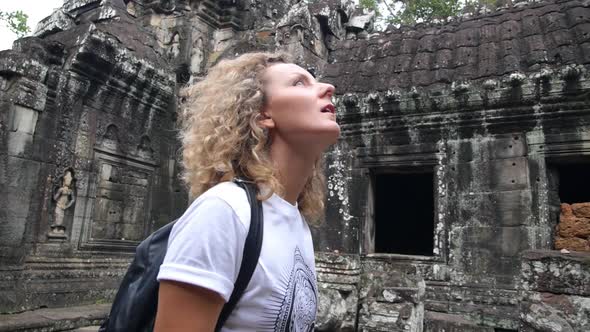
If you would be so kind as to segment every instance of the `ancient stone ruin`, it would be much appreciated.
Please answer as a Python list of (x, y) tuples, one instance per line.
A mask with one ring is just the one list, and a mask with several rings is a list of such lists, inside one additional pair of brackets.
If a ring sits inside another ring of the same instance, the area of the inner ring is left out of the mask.
[(0, 52), (0, 312), (8, 314), (45, 307), (61, 307), (110, 301), (139, 241), (181, 213), (188, 201), (179, 179), (175, 122), (179, 87), (199, 80), (218, 60), (254, 50), (286, 50), (320, 79), (334, 84), (342, 139), (327, 155), (328, 207), (323, 225), (314, 231), (317, 269), (321, 292), (317, 331), (590, 331), (590, 98), (590, 2), (573, 0), (519, 2), (479, 16), (466, 16), (444, 25), (430, 24), (373, 31), (373, 17), (362, 13), (349, 1), (171, 0), (66, 0), (61, 8), (40, 23), (34, 36), (17, 40), (11, 50)]

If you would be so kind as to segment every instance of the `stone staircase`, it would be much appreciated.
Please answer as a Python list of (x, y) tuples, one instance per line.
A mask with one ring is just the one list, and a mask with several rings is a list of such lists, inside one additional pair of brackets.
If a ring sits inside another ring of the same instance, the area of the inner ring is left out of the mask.
[(14, 314), (8, 314), (0, 315), (0, 332), (43, 332), (64, 331), (87, 332), (96, 332), (100, 324), (107, 315), (110, 308), (110, 304), (95, 304), (91, 305), (62, 308), (45, 308)]

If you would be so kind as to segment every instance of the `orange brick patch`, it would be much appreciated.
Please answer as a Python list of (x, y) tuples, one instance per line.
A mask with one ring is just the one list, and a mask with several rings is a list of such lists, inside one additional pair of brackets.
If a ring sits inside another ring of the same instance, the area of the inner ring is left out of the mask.
[(555, 243), (555, 250), (565, 249), (573, 251), (581, 251), (590, 252), (590, 202), (586, 203), (581, 203), (569, 204), (565, 203), (561, 204), (560, 223), (557, 225)]

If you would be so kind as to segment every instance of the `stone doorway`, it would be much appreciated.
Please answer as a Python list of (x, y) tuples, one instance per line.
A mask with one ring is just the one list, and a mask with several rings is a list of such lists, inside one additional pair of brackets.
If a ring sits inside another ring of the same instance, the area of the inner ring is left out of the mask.
[(375, 229), (374, 252), (379, 253), (425, 256), (433, 256), (434, 242), (434, 175), (432, 171), (423, 171), (412, 173), (408, 172), (376, 174), (373, 179), (374, 183), (374, 225)]

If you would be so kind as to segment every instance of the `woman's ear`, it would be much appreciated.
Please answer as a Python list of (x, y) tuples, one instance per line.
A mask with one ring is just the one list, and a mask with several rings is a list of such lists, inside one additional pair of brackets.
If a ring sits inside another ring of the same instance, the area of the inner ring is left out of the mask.
[(275, 123), (274, 122), (267, 111), (262, 111), (260, 115), (259, 125), (264, 128), (269, 129), (271, 129), (275, 127)]

